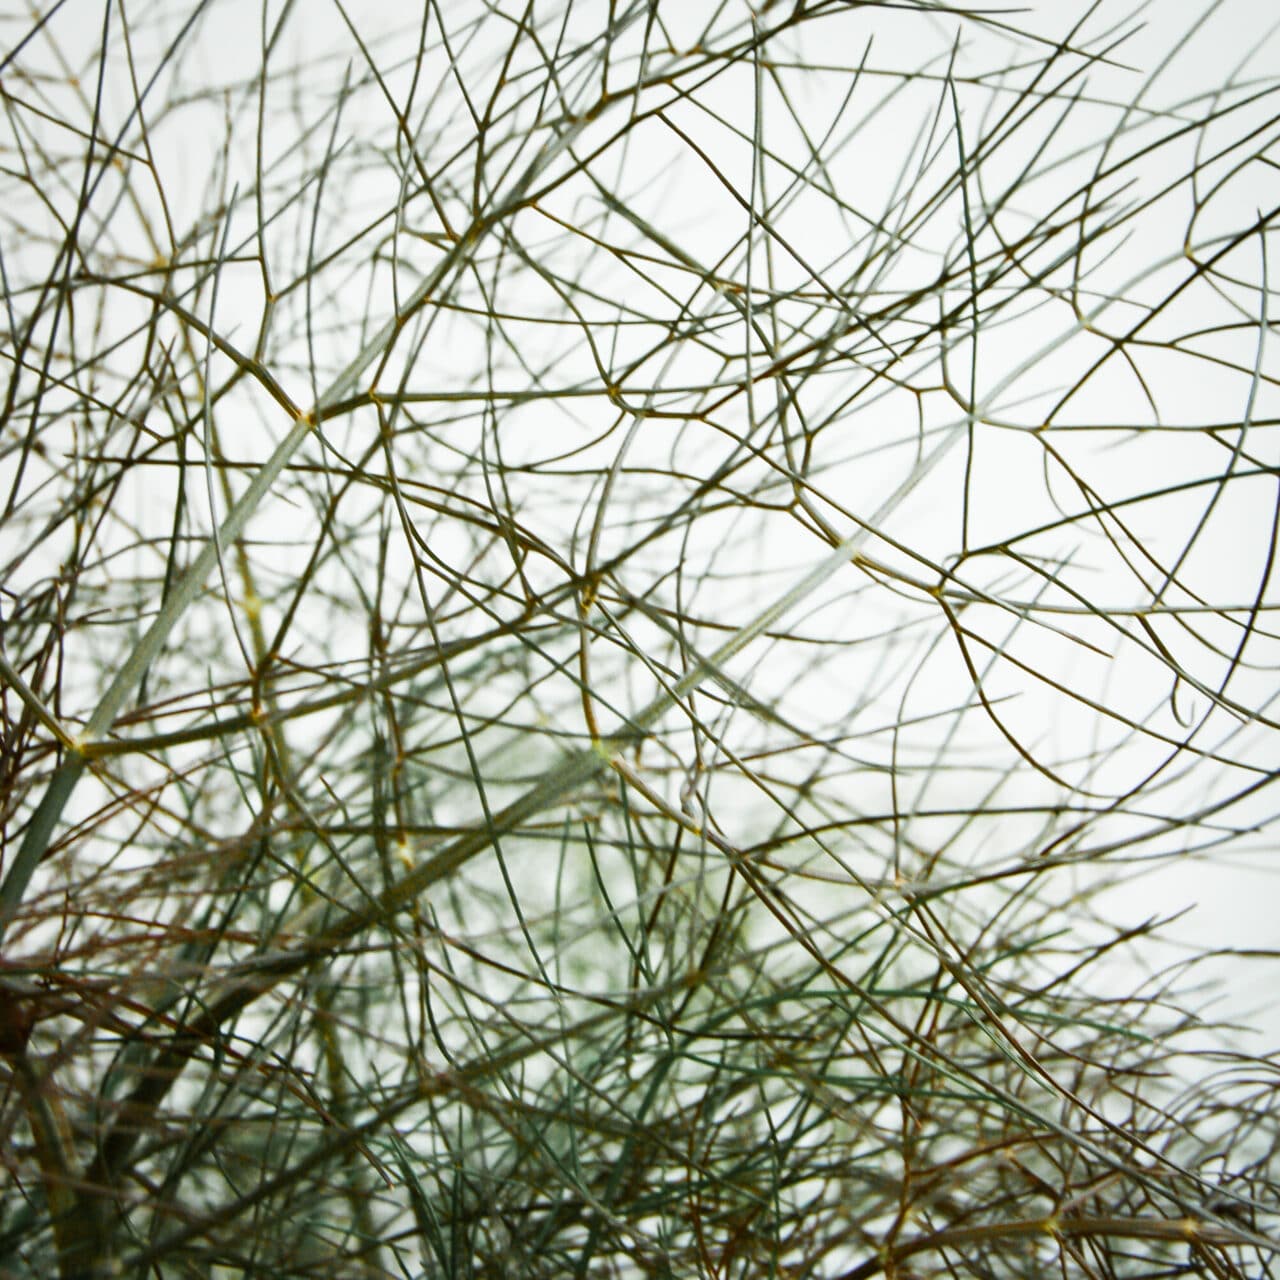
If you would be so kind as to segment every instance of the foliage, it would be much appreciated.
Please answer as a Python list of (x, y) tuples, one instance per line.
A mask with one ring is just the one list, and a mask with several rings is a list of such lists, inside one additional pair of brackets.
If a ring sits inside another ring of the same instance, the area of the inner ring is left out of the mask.
[(1270, 345), (1280, 99), (1263, 5), (1083, 3), (966, 11), (938, 0), (487, 3), (349, 7), (270, 0), (66, 0), (2, 19), (4, 387), (0, 416), (3, 725), (2, 1274), (856, 1277), (1272, 1275), (1277, 1204), (1275, 1059), (1214, 1015), (1207, 979), (1245, 984), (1258, 963), (1224, 921), (1223, 947), (1174, 950), (1161, 869), (1194, 867), (1199, 887), (1273, 841), (1277, 379)]

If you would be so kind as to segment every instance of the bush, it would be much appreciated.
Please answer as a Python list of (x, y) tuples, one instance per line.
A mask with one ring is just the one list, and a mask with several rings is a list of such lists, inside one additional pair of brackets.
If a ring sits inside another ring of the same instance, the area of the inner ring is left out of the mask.
[(842, 1277), (1272, 1275), (1277, 1071), (1239, 1024), (1258, 998), (1246, 891), (1206, 945), (1173, 917), (1273, 841), (1277, 392), (1271, 346), (1278, 85), (1262, 5), (1042, 4), (1020, 12), (826, 0), (376, 6), (117, 1), (4, 17), (2, 572), (3, 1274)]

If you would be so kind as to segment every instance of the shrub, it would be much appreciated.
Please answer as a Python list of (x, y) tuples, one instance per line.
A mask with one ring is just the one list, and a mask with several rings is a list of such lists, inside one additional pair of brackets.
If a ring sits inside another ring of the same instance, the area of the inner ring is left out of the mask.
[(1277, 390), (1271, 347), (1278, 99), (1262, 5), (1040, 4), (1025, 12), (824, 0), (382, 6), (117, 0), (4, 18), (3, 431), (3, 867), (0, 891), (5, 1274), (843, 1277), (1272, 1275), (1276, 1069), (1239, 1025), (1254, 997), (1246, 896), (1211, 945), (1187, 944), (1167, 876), (1192, 871), (1197, 895), (1273, 840)]

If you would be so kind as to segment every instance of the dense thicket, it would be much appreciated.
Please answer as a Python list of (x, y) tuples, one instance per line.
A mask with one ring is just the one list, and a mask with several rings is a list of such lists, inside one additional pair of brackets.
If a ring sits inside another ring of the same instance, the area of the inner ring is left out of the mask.
[[(1277, 394), (1274, 323), (1280, 82), (1266, 5), (1068, 1), (1012, 10), (838, 0), (327, 5), (318, 0), (82, 0), (0, 18), (0, 356), (1, 880), (0, 885), (0, 1268), (6, 1276), (159, 1276), (1254, 1277), (1272, 1274), (1277, 1204), (1275, 1020), (1250, 1036), (1268, 955), (1252, 924), (1271, 881), (1224, 878), (1275, 849)], [(1188, 900), (1232, 893), (1212, 944), (1176, 914)]]

